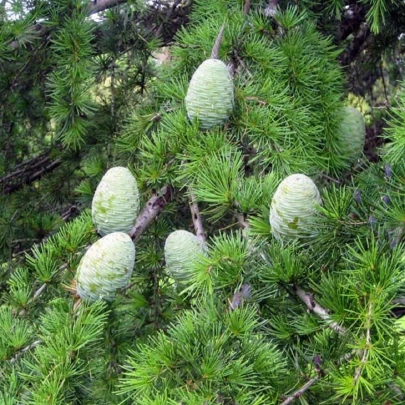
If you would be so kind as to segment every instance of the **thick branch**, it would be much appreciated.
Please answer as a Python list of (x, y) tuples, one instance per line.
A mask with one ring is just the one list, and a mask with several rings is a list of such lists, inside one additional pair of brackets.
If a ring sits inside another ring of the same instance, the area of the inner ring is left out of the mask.
[(350, 65), (350, 63), (354, 61), (361, 52), (368, 44), (371, 40), (372, 36), (371, 37), (371, 32), (369, 26), (364, 22), (360, 27), (351, 43), (344, 53), (340, 56), (341, 65), (346, 66)]
[(361, 25), (365, 22), (366, 18), (366, 10), (363, 4), (359, 4), (356, 2), (355, 4), (351, 4), (348, 9), (344, 11), (341, 22), (339, 26), (339, 40), (343, 41), (348, 38), (350, 34), (357, 32)]
[(108, 9), (127, 2), (127, 0), (99, 0), (95, 1), (91, 1), (88, 8), (89, 12), (90, 15), (99, 12), (101, 12)]
[(132, 239), (136, 242), (140, 237), (141, 235), (155, 218), (157, 217), (172, 198), (172, 189), (168, 186), (164, 186), (157, 195), (152, 196), (146, 204), (144, 208), (138, 217), (136, 223), (132, 229), (129, 234)]
[(336, 331), (338, 333), (342, 335), (346, 333), (346, 329), (341, 326), (336, 322), (331, 320), (330, 316), (327, 310), (320, 306), (313, 298), (312, 294), (308, 293), (298, 286), (294, 286), (295, 293), (305, 304), (310, 311), (314, 313), (322, 319), (327, 321), (329, 327)]

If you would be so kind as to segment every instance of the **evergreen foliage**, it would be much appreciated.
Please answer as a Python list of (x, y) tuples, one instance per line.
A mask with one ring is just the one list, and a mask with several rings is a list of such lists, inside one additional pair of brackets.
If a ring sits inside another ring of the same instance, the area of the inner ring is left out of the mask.
[[(323, 12), (326, 20), (345, 19), (346, 2), (288, 1), (196, 0), (192, 2), (155, 2), (152, 6), (140, 2), (56, 0), (34, 2), (17, 2), (0, 4), (0, 125), (0, 179), (3, 192), (0, 198), (0, 404), (135, 404), (146, 405), (183, 404), (402, 404), (405, 399), (405, 344), (403, 322), (405, 287), (404, 234), (405, 226), (404, 93), (399, 94), (377, 163), (361, 155), (354, 163), (341, 136), (347, 79), (338, 59), (342, 52), (318, 18)], [(119, 266), (132, 269), (133, 256), (121, 260), (115, 249), (107, 250), (109, 261), (95, 262), (87, 253), (102, 241), (89, 209), (97, 187), (108, 168), (125, 166), (133, 173), (140, 190), (136, 193), (136, 221), (125, 240), (136, 247), (135, 267), (127, 285), (112, 283)], [(193, 73), (208, 58), (224, 25), (218, 57), (227, 65), (234, 84), (234, 102), (229, 117), (207, 128), (187, 113), (186, 96)], [(311, 206), (311, 238), (277, 239), (269, 222), (271, 200), (282, 180), (294, 173), (308, 175), (317, 186), (322, 203)], [(394, 1), (357, 1), (372, 32), (380, 38), (395, 13), (404, 9)], [(90, 302), (80, 291), (79, 268), (87, 256), (86, 266), (103, 291), (117, 296)], [(169, 60), (159, 64), (155, 61), (156, 52), (169, 43)], [(167, 237), (178, 229), (194, 239), (171, 241)], [(181, 278), (172, 272), (170, 260), (181, 264)], [(98, 11), (103, 11), (95, 20), (88, 17)], [(184, 12), (190, 23), (182, 25)]]

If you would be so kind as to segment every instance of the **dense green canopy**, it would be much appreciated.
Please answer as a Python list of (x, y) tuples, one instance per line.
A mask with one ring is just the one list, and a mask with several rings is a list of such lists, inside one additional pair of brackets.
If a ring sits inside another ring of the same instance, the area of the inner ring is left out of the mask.
[[(127, 0), (4, 0), (0, 6), (0, 404), (109, 404), (265, 405), (270, 404), (402, 404), (405, 399), (405, 328), (400, 318), (405, 311), (404, 231), (405, 227), (405, 95), (402, 88), (405, 3), (388, 0), (343, 1), (211, 0), (153, 1)], [(96, 189), (108, 169), (122, 167), (107, 186)], [(281, 181), (294, 174), (309, 181), (295, 186)], [(118, 229), (127, 246), (109, 244)], [(220, 65), (220, 71), (197, 68)], [(284, 227), (280, 233), (271, 218)], [(135, 245), (135, 262), (130, 238)]]

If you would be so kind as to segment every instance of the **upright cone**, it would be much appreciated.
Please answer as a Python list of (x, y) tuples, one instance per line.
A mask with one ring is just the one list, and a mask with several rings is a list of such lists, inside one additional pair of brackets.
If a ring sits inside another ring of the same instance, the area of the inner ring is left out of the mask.
[(191, 121), (198, 117), (201, 129), (209, 129), (219, 125), (223, 125), (228, 119), (233, 107), (234, 99), (234, 91), (232, 78), (226, 65), (220, 59), (207, 59), (199, 66), (193, 75), (190, 82), (185, 100), (188, 117)]
[(127, 284), (132, 274), (135, 258), (135, 246), (129, 235), (121, 232), (115, 232), (109, 234), (95, 242), (84, 255), (78, 267), (76, 275), (76, 289), (81, 298), (94, 301), (99, 299), (112, 300), (115, 298), (116, 292)]
[(95, 192), (92, 203), (92, 213), (93, 223), (96, 225), (98, 233), (103, 236), (113, 232), (123, 232), (127, 233), (131, 230), (135, 223), (139, 212), (139, 193), (136, 181), (130, 170), (124, 167), (114, 167), (107, 171), (100, 182)]
[(187, 271), (187, 267), (192, 263), (198, 260), (199, 256), (205, 254), (205, 248), (202, 242), (193, 234), (184, 230), (178, 230), (171, 233), (167, 238), (165, 244), (164, 251), (167, 271), (171, 275), (173, 279), (179, 282), (184, 282), (188, 280), (190, 276), (189, 272)]
[(278, 187), (272, 199), (270, 210), (270, 218), (271, 231), (274, 237), (279, 240), (287, 240), (312, 237), (316, 233), (313, 227), (313, 221), (316, 214), (316, 205), (320, 205), (322, 202), (319, 192), (314, 182), (308, 176), (301, 174), (293, 174), (282, 181)]
[(360, 156), (364, 148), (366, 132), (365, 129), (365, 122), (362, 113), (357, 109), (353, 107), (344, 107), (344, 117), (340, 125), (339, 135), (340, 145), (348, 164), (353, 164)]

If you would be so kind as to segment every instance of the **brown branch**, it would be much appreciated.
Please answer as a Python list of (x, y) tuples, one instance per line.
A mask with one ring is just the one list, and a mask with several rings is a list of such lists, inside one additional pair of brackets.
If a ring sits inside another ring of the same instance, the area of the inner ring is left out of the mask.
[[(134, 14), (135, 22), (143, 27), (147, 28), (151, 35), (155, 37), (160, 37), (163, 46), (167, 45), (172, 42), (174, 36), (179, 28), (188, 22), (188, 15), (191, 9), (191, 3), (179, 6), (179, 1), (175, 0), (173, 4), (169, 4), (165, 7), (156, 8), (156, 5), (148, 5), (148, 12), (138, 12)], [(88, 2), (88, 16), (122, 4), (126, 3), (128, 0), (99, 0), (96, 2)], [(27, 29), (35, 34), (35, 38), (39, 39), (45, 37), (50, 38), (49, 34), (52, 28), (37, 24)], [(21, 45), (17, 39), (8, 44), (11, 51), (18, 49)], [(103, 34), (96, 30), (96, 39)], [(104, 52), (102, 49), (100, 52)]]
[(196, 235), (200, 241), (204, 244), (206, 243), (206, 236), (204, 232), (203, 224), (202, 223), (202, 219), (197, 202), (196, 203), (196, 198), (190, 188), (190, 209), (195, 230)]
[[(127, 0), (99, 0), (96, 2), (90, 1), (88, 7), (88, 14), (91, 15), (100, 12), (118, 5), (127, 2)], [(46, 36), (50, 32), (50, 28), (42, 25), (43, 24), (37, 24), (29, 28), (30, 31), (36, 32), (36, 35), (38, 38)], [(10, 50), (15, 50), (19, 48), (20, 44), (18, 40), (13, 40), (9, 46)]]
[[(50, 28), (41, 24), (37, 24), (27, 29), (30, 33), (38, 38), (44, 37), (50, 32)], [(17, 40), (13, 40), (9, 45), (9, 49), (12, 51), (18, 49), (20, 46), (20, 42)]]
[[(89, 1), (88, 6), (88, 14), (90, 15), (95, 14), (116, 6), (127, 2), (127, 0), (98, 0), (96, 1)], [(50, 28), (42, 25), (43, 24), (37, 24), (29, 28), (29, 31), (36, 32), (36, 35), (38, 38), (46, 36), (50, 32)], [(9, 46), (10, 50), (15, 50), (21, 46), (18, 40), (13, 40)]]
[[(181, 0), (175, 0), (172, 5), (167, 15), (166, 21), (170, 21), (172, 19), (172, 15), (173, 15), (176, 9), (181, 2)], [(163, 29), (164, 23), (163, 25), (163, 21), (159, 26), (157, 30), (155, 35), (156, 37), (160, 37)]]
[(341, 326), (336, 322), (332, 321), (328, 311), (319, 305), (313, 298), (312, 294), (305, 291), (299, 286), (295, 285), (294, 288), (296, 295), (304, 302), (308, 309), (308, 310), (312, 312), (328, 323), (328, 326), (334, 330), (341, 335), (346, 334), (346, 329)]
[(236, 54), (236, 57), (235, 55), (237, 62), (238, 60), (239, 65), (242, 66), (242, 67), (246, 72), (251, 79), (253, 76), (253, 75), (248, 68), (240, 56)]
[(127, 2), (127, 0), (97, 0), (96, 2), (90, 1), (89, 4), (88, 11), (90, 15), (97, 13)]
[[(346, 334), (346, 329), (341, 326), (336, 322), (332, 321), (328, 311), (319, 305), (313, 298), (312, 294), (306, 292), (299, 286), (295, 285), (294, 290), (296, 294), (305, 304), (309, 310), (327, 322), (329, 327), (331, 328), (341, 335)], [(237, 215), (239, 224), (243, 230), (243, 236), (246, 237), (246, 232), (249, 226), (242, 214)]]
[(268, 4), (264, 11), (264, 14), (268, 17), (274, 17), (277, 11), (277, 7), (279, 0), (269, 0)]
[(250, 297), (252, 289), (250, 285), (248, 284), (243, 284), (238, 292), (235, 293), (231, 299), (228, 299), (229, 305), (229, 310), (233, 310), (239, 307), (242, 303), (242, 302)]
[(152, 196), (146, 204), (144, 208), (139, 215), (135, 224), (129, 234), (132, 239), (136, 242), (140, 237), (141, 235), (155, 218), (158, 216), (171, 199), (173, 191), (170, 186), (164, 186), (157, 195)]
[(12, 364), (19, 358), (27, 351), (28, 351), (42, 343), (42, 341), (41, 340), (37, 340), (35, 341), (26, 347), (21, 350), (8, 361)]
[(383, 59), (380, 59), (379, 66), (380, 74), (382, 81), (384, 91), (385, 101), (386, 106), (389, 106), (389, 101), (388, 96), (387, 87), (384, 75), (382, 60)]
[[(279, 405), (287, 405), (291, 403), (296, 399), (303, 395), (307, 391), (308, 391), (310, 387), (320, 380), (320, 378), (325, 376), (331, 371), (327, 369), (320, 369), (320, 365), (322, 362), (322, 358), (320, 363), (316, 358), (320, 356), (314, 356), (314, 362), (315, 368), (317, 372), (317, 375), (313, 377), (309, 380), (301, 387), (289, 395), (287, 394), (283, 396), (284, 401)], [(346, 354), (340, 358), (336, 364), (337, 366), (341, 364), (350, 360), (358, 351), (353, 351)]]
[(219, 49), (221, 45), (223, 39), (223, 35), (225, 30), (225, 22), (221, 27), (213, 47), (211, 54), (211, 58), (214, 59), (218, 59), (219, 53)]
[(237, 213), (236, 215), (240, 228), (241, 226), (242, 231), (242, 235), (243, 237), (247, 237), (247, 233), (249, 229), (249, 225), (244, 214)]
[(73, 204), (73, 205), (69, 207), (66, 211), (61, 214), (61, 219), (66, 222), (67, 221), (73, 217), (75, 217), (80, 214), (80, 210), (77, 205), (78, 204)]
[(339, 40), (343, 41), (348, 38), (349, 35), (358, 31), (361, 25), (365, 22), (366, 18), (366, 10), (364, 5), (360, 4), (359, 5), (357, 1), (355, 4), (351, 4), (348, 9), (344, 11), (341, 22), (339, 25)]
[(0, 189), (5, 195), (21, 189), (25, 185), (30, 184), (43, 176), (43, 175), (52, 171), (61, 165), (62, 161), (61, 159), (52, 160), (50, 156), (44, 153), (16, 167), (18, 169), (0, 178)]
[(304, 385), (289, 396), (279, 405), (287, 405), (291, 403), (296, 399), (303, 395), (307, 390), (319, 380), (319, 376), (315, 376), (304, 384)]
[(362, 51), (368, 45), (372, 38), (370, 29), (367, 23), (363, 23), (358, 30), (353, 40), (348, 47), (344, 53), (340, 56), (340, 61), (343, 66), (347, 66), (357, 58), (357, 57)]
[(37, 299), (45, 290), (47, 286), (47, 284), (45, 283), (41, 285), (34, 294), (31, 300), (29, 301), (31, 302)]
[(249, 14), (251, 6), (251, 0), (247, 0), (245, 1), (244, 10), (244, 14), (247, 15)]

